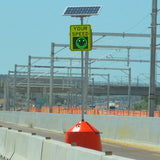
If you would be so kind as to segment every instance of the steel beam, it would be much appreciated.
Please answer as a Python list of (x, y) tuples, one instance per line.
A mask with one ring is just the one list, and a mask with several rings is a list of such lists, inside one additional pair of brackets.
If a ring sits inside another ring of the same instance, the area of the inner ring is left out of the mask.
[[(150, 50), (150, 47), (142, 46), (120, 46), (106, 45), (93, 45), (92, 48), (95, 49), (126, 49), (141, 50)], [(67, 44), (55, 44), (55, 47), (68, 47), (71, 45)], [(157, 46), (157, 50), (160, 50), (159, 46), (158, 48)]]
[[(126, 32), (120, 33), (113, 33), (99, 32), (93, 32), (92, 35), (95, 36), (100, 36), (107, 37), (105, 36), (116, 37), (123, 37), (121, 38), (129, 37), (144, 38), (150, 38), (151, 35), (149, 34), (143, 34), (129, 33), (124, 33)], [(157, 38), (160, 38), (160, 35), (157, 35)]]

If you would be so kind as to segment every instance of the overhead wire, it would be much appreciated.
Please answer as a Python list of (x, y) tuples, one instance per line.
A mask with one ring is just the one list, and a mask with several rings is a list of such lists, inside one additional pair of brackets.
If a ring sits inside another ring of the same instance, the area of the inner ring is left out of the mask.
[(147, 18), (149, 18), (147, 17), (151, 14), (149, 13), (146, 15), (141, 19), (134, 25), (129, 28), (125, 31), (123, 32), (125, 33), (129, 31), (134, 29), (135, 28), (140, 24)]

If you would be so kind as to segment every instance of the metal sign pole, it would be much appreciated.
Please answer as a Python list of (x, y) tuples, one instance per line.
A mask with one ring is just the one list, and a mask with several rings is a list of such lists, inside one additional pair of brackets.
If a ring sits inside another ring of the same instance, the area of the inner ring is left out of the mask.
[[(81, 51), (81, 94), (82, 108), (82, 121), (84, 121), (84, 102), (83, 89), (83, 81), (84, 77), (83, 70), (84, 66), (83, 59), (83, 51)], [(83, 16), (79, 18), (81, 18), (81, 25), (83, 25)]]
[(89, 51), (86, 51), (85, 54), (85, 70), (84, 85), (84, 91), (83, 89), (84, 93), (84, 112), (86, 115), (87, 111), (87, 107), (88, 93), (88, 65)]
[(92, 78), (92, 99), (91, 100), (92, 108), (93, 110), (93, 106), (94, 102), (93, 104), (94, 100), (94, 78)]
[[(84, 87), (84, 81), (83, 83), (84, 77), (83, 71), (84, 67), (83, 56), (83, 51), (88, 51), (92, 49), (91, 29), (88, 28), (86, 27), (87, 34), (86, 35), (84, 34), (85, 33), (81, 34), (86, 36), (78, 36), (78, 38), (75, 36), (74, 38), (72, 33), (70, 38), (70, 49), (73, 51), (80, 51), (81, 49), (81, 90), (82, 108), (82, 121), (84, 121), (84, 93), (83, 95)], [(83, 25), (83, 19), (84, 17), (88, 17), (94, 15), (98, 15), (102, 7), (103, 6), (95, 6), (93, 7), (67, 7), (63, 15), (65, 16), (80, 17), (81, 21), (81, 25)], [(70, 30), (72, 30), (72, 27), (70, 27)], [(77, 35), (78, 32), (77, 31), (75, 35)], [(87, 26), (89, 27), (91, 25)], [(75, 26), (74, 29), (75, 31)], [(73, 32), (69, 32), (71, 33)]]

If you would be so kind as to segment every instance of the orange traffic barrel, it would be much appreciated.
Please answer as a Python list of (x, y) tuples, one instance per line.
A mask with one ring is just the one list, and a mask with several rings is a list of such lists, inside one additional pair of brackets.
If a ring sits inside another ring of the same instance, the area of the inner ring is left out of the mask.
[(67, 131), (66, 134), (65, 142), (71, 144), (77, 144), (77, 146), (85, 147), (86, 148), (93, 149), (98, 151), (102, 151), (102, 147), (100, 137), (100, 132), (94, 127), (89, 123), (84, 121), (80, 121), (78, 122)]

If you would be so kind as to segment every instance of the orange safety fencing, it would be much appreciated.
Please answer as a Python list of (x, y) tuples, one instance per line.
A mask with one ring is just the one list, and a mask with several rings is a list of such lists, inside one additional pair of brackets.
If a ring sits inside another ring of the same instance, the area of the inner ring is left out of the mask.
[(41, 108), (41, 112), (48, 113), (49, 113), (49, 107), (42, 106)]
[(154, 117), (160, 117), (160, 111), (155, 111), (154, 113)]
[(36, 107), (33, 107), (29, 109), (29, 112), (36, 112)]
[[(143, 117), (148, 117), (148, 113), (150, 112), (146, 111), (130, 110), (99, 110), (99, 106), (98, 106), (94, 109), (87, 108), (89, 109), (85, 110), (84, 111), (85, 114), (94, 115), (109, 115), (122, 116), (126, 116)], [(52, 109), (52, 113), (69, 114), (81, 114), (82, 112), (82, 108), (81, 106), (75, 107), (58, 106), (53, 106)], [(29, 112), (42, 112), (49, 113), (50, 111), (49, 112), (49, 107), (43, 106), (42, 105), (41, 109), (38, 109), (35, 107), (30, 108)], [(154, 113), (154, 117), (160, 117), (160, 111), (155, 111)]]

